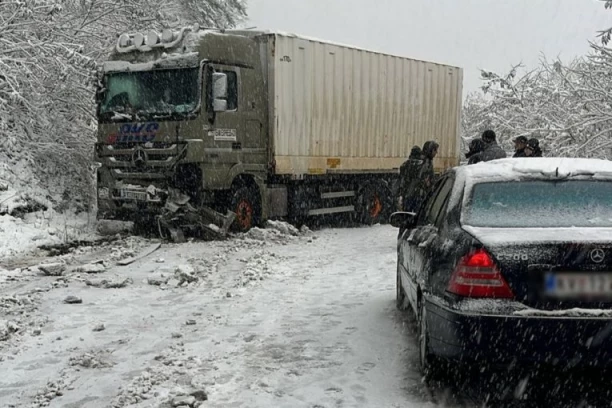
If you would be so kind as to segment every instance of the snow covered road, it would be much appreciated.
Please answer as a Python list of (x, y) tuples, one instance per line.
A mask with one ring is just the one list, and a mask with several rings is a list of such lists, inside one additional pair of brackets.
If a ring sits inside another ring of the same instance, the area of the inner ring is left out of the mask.
[[(0, 390), (2, 404), (74, 407), (157, 406), (181, 394), (204, 389), (209, 396), (204, 406), (227, 407), (402, 406), (411, 401), (422, 407), (427, 398), (420, 391), (420, 375), (409, 367), (415, 363), (412, 329), (394, 309), (395, 230), (389, 227), (352, 229), (333, 229), (294, 236), (274, 230), (261, 230), (224, 242), (199, 242), (180, 245), (167, 244), (147, 258), (125, 267), (113, 266), (98, 275), (75, 274), (62, 277), (38, 277), (5, 286), (2, 295), (27, 295), (40, 305), (28, 321), (34, 325), (19, 333), (2, 350)], [(133, 283), (118, 289), (90, 286), (104, 279), (122, 282), (129, 277)], [(189, 285), (176, 287), (182, 271), (198, 279)], [(60, 278), (61, 284), (48, 291), (37, 291)], [(69, 295), (82, 299), (82, 304), (63, 303)]]
[[(36, 267), (7, 275), (0, 288), (0, 406), (103, 407), (168, 407), (172, 406), (249, 407), (397, 407), (472, 406), (461, 392), (431, 389), (421, 382), (413, 325), (394, 308), (395, 246), (396, 229), (386, 226), (298, 233), (279, 223), (276, 229), (256, 230), (224, 242), (196, 242), (178, 245), (165, 244), (151, 255), (128, 266), (114, 266), (116, 258), (127, 256), (112, 244), (53, 260), (67, 262), (62, 277), (41, 276)], [(152, 243), (144, 239), (127, 240), (134, 253)], [(83, 264), (102, 259), (97, 268)], [(82, 303), (65, 303), (69, 296)], [(452, 389), (465, 385), (451, 384)]]

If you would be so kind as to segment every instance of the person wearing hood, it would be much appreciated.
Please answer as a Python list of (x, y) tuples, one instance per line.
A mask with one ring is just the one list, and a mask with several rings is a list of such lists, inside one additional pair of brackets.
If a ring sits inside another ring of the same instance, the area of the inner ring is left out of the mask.
[(515, 154), (512, 157), (517, 158), (526, 157), (525, 150), (527, 146), (528, 140), (525, 136), (520, 136), (514, 139), (515, 150)]
[(479, 155), (484, 149), (484, 142), (480, 139), (473, 139), (469, 145), (469, 151), (465, 155), (468, 160), (468, 164), (473, 164), (477, 163), (481, 161)]
[(525, 157), (542, 157), (542, 151), (539, 145), (539, 140), (535, 138), (532, 138), (527, 141), (525, 149)]
[(401, 165), (400, 170), (399, 188), (398, 195), (399, 206), (402, 211), (406, 211), (414, 207), (411, 196), (409, 194), (409, 190), (411, 181), (417, 178), (421, 167), (423, 164), (423, 156), (421, 148), (418, 146), (414, 146), (411, 151), (409, 158)]
[(416, 176), (410, 180), (406, 190), (405, 203), (403, 206), (403, 210), (407, 212), (412, 212), (416, 213), (420, 208), (423, 201), (434, 184), (435, 180), (433, 161), (438, 152), (439, 145), (434, 141), (426, 141), (422, 150), (422, 162), (419, 166)]
[(490, 161), (503, 158), (506, 158), (506, 154), (504, 150), (499, 146), (496, 140), (496, 133), (492, 130), (486, 130), (481, 136), (484, 146), (483, 151), (477, 155), (479, 161)]

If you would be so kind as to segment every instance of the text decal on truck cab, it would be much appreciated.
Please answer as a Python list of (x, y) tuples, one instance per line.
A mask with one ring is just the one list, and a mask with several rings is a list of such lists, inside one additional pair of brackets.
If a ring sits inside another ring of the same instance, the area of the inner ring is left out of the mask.
[(118, 133), (111, 134), (108, 138), (108, 144), (143, 142), (144, 143), (154, 140), (159, 129), (159, 123), (153, 122), (140, 124), (137, 123), (133, 124), (123, 124), (119, 129)]

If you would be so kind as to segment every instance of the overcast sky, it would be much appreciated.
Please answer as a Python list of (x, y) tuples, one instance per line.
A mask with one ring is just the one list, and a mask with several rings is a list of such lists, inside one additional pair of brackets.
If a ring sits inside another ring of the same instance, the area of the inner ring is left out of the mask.
[(477, 90), (480, 85), (479, 67), (505, 74), (512, 64), (523, 62), (527, 67), (537, 64), (541, 54), (566, 60), (588, 51), (588, 40), (595, 39), (596, 31), (612, 24), (612, 11), (605, 11), (601, 2), (596, 0), (249, 0), (249, 26), (256, 26), (261, 29), (280, 30), (348, 44), (383, 52), (460, 66), (464, 68), (464, 93)]

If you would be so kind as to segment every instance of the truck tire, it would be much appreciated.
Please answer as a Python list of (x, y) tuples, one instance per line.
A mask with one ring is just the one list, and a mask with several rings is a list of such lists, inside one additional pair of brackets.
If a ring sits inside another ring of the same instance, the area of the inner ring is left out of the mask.
[(236, 218), (233, 225), (233, 230), (241, 232), (245, 232), (258, 225), (259, 225), (261, 217), (261, 206), (259, 194), (257, 190), (253, 188), (244, 186), (237, 189), (233, 194), (230, 206), (230, 210), (236, 213)]
[(381, 184), (377, 183), (369, 183), (361, 191), (358, 209), (358, 216), (363, 224), (372, 225), (384, 222), (387, 218), (387, 215), (391, 213), (392, 207), (391, 195), (387, 188)]

